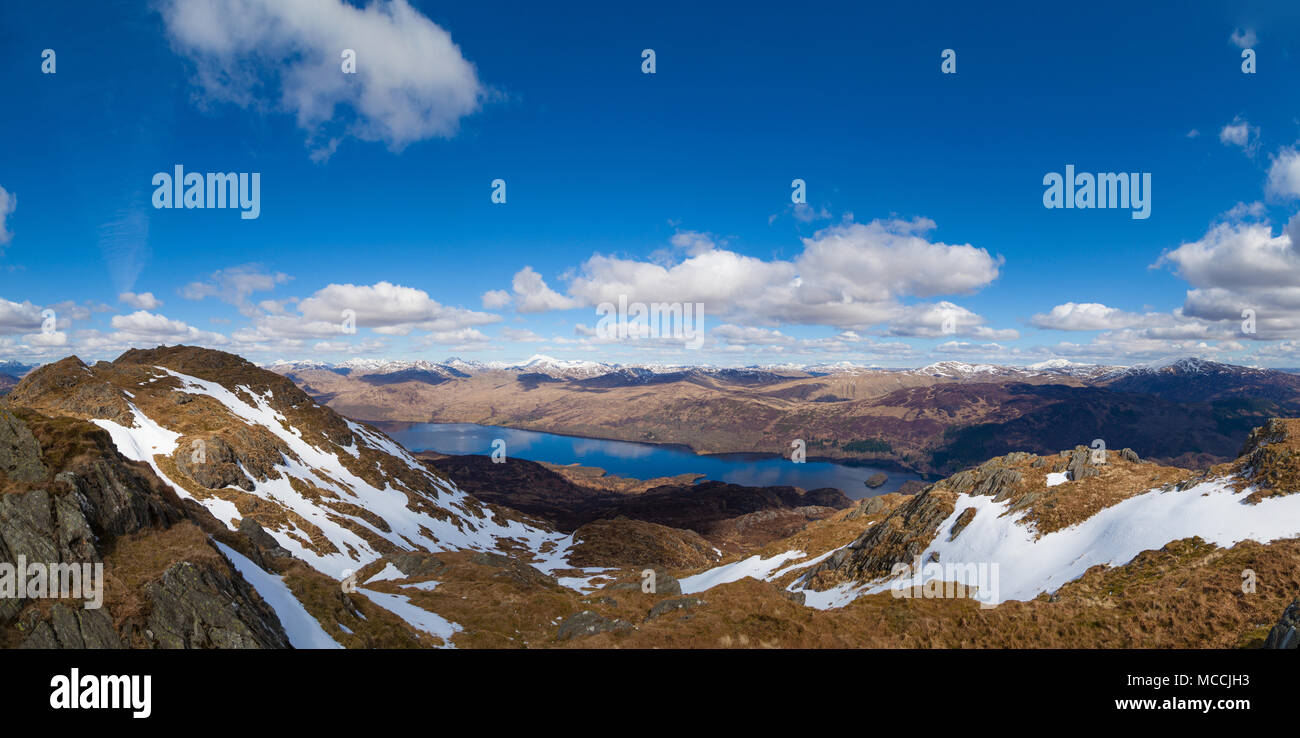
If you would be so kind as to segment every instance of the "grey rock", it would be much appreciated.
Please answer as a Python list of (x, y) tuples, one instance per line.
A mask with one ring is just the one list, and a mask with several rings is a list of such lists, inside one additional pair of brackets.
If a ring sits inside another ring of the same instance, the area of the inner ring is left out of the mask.
[(265, 559), (288, 558), (292, 556), (290, 552), (282, 547), (263, 527), (250, 517), (243, 517), (240, 522), (238, 530), (245, 535)]
[(168, 568), (160, 580), (145, 587), (152, 606), (146, 625), (153, 645), (160, 648), (289, 648), (290, 644), (277, 616), (237, 572), (210, 566), (200, 566), (182, 560)]
[(565, 619), (560, 625), (557, 632), (557, 640), (570, 640), (577, 637), (592, 635), (605, 632), (624, 632), (632, 630), (633, 626), (629, 622), (619, 619), (606, 618), (591, 610), (584, 610)]
[(1300, 648), (1300, 598), (1297, 598), (1285, 609), (1279, 622), (1270, 630), (1263, 647), (1267, 649), (1295, 649)]
[(0, 472), (12, 480), (22, 482), (35, 483), (46, 479), (48, 472), (41, 458), (39, 445), (28, 427), (9, 410), (0, 408)]
[[(236, 486), (246, 491), (255, 490), (255, 484), (240, 467), (241, 460), (234, 450), (225, 440), (218, 436), (212, 436), (201, 438), (184, 438), (177, 446), (171, 457), (181, 470), (197, 483), (208, 489), (220, 489), (231, 486)], [(194, 451), (196, 441), (203, 443), (203, 453), (201, 459), (197, 458)]]
[(473, 555), (470, 559), (470, 563), (502, 569), (502, 572), (494, 576), (505, 577), (525, 586), (559, 587), (556, 579), (543, 573), (536, 568), (513, 557), (495, 553), (481, 552)]
[(447, 569), (447, 565), (433, 555), (425, 552), (403, 552), (388, 555), (387, 560), (409, 578), (421, 578), (438, 575)]
[(781, 589), (781, 595), (801, 606), (806, 606), (806, 596), (805, 592), (801, 590), (793, 591)]
[(705, 603), (699, 597), (688, 596), (662, 600), (654, 605), (649, 612), (646, 618), (647, 621), (657, 618), (669, 613), (684, 610), (692, 609)]
[[(663, 569), (655, 567), (655, 591), (651, 594), (664, 595), (682, 595), (680, 583), (675, 577)], [(621, 582), (608, 585), (603, 589), (614, 591), (642, 591), (642, 584), (640, 578), (641, 570), (637, 570), (638, 582)]]

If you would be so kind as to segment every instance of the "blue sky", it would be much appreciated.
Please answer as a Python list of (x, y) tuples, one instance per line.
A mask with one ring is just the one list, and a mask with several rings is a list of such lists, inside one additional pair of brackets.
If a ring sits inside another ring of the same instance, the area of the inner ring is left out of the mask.
[[(620, 362), (921, 364), (947, 359), (1021, 364), (1055, 358), (1121, 364), (1191, 353), (1241, 363), (1297, 367), (1300, 332), (1300, 119), (1294, 102), (1300, 77), (1300, 8), (1293, 3), (1103, 3), (1046, 11), (1037, 3), (892, 5), (755, 3), (742, 14), (730, 3), (408, 3), (283, 0), (10, 4), (0, 11), (0, 77), (8, 104), (0, 125), (0, 358), (39, 362), (70, 354), (108, 359), (130, 346), (198, 342), (260, 360), (374, 357), (516, 361), (536, 353)], [(242, 220), (235, 209), (154, 209), (152, 177), (179, 164), (188, 171), (260, 173), (260, 217)], [(1045, 209), (1043, 177), (1070, 164), (1080, 171), (1151, 173), (1151, 217), (1135, 220), (1128, 209)], [(634, 301), (702, 303), (706, 340), (697, 351), (669, 339), (594, 336), (597, 303)], [(340, 49), (357, 51), (357, 75), (342, 74)], [(806, 206), (791, 203), (792, 179), (807, 182)], [(941, 73), (942, 50), (956, 51), (956, 74)], [(1257, 73), (1241, 72), (1243, 47), (1255, 51)], [(506, 180), (506, 203), (492, 203), (492, 180)], [(642, 73), (642, 49), (655, 49), (655, 74)], [(55, 74), (42, 74), (42, 50), (55, 50)], [(342, 310), (355, 312), (356, 333), (345, 332)], [(1255, 312), (1251, 333), (1240, 314)]]

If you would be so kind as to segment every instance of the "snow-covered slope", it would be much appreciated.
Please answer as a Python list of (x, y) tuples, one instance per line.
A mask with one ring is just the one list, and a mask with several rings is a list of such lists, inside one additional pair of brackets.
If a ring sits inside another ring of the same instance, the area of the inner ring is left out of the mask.
[[(1252, 435), (1246, 456), (1214, 475), (1196, 475), (1113, 455), (1109, 464), (1091, 465), (1087, 448), (1049, 458), (1016, 453), (946, 479), (902, 504), (892, 515), (860, 535), (852, 545), (833, 550), (807, 552), (801, 548), (736, 561), (681, 579), (684, 592), (697, 592), (746, 577), (776, 582), (795, 570), (807, 570), (782, 582), (790, 592), (802, 592), (807, 605), (821, 609), (842, 607), (867, 594), (920, 592), (929, 583), (952, 582), (977, 590), (970, 596), (989, 607), (1010, 600), (1027, 601), (1078, 579), (1094, 566), (1123, 567), (1144, 551), (1158, 550), (1172, 542), (1197, 537), (1214, 546), (1229, 548), (1248, 539), (1262, 544), (1300, 537), (1300, 494), (1287, 474), (1299, 437), (1300, 421), (1278, 421)], [(1066, 517), (1043, 527), (1038, 516), (1067, 510)], [(1149, 485), (1154, 478), (1182, 480)], [(1098, 497), (1108, 498), (1110, 504), (1097, 505)]]
[[(233, 531), (245, 517), (252, 516), (284, 549), (322, 573), (339, 579), (390, 552), (417, 550), (431, 552), (465, 550), (521, 553), (525, 557), (563, 558), (557, 548), (565, 536), (485, 505), (430, 469), (382, 433), (342, 417), (313, 401), (287, 380), (227, 354), (183, 347), (136, 353), (131, 361), (91, 367), (67, 365), (64, 380), (53, 382), (64, 393), (68, 382), (85, 385), (103, 399), (100, 408), (81, 408), (79, 414), (107, 431), (123, 456), (146, 463), (183, 498), (194, 499)], [(193, 374), (174, 366), (199, 367)]]

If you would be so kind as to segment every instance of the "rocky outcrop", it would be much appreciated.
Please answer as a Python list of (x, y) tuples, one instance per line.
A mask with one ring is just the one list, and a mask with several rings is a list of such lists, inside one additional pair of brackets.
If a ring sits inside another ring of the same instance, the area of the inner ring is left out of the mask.
[[(929, 546), (939, 532), (939, 525), (953, 513), (959, 495), (992, 497), (995, 501), (1014, 500), (1013, 505), (1029, 503), (1033, 498), (1024, 485), (1024, 475), (1018, 466), (1030, 466), (1040, 458), (1035, 455), (1017, 452), (990, 460), (976, 467), (959, 472), (926, 488), (923, 492), (906, 498), (879, 523), (869, 528), (850, 544), (808, 570), (805, 581), (808, 588), (820, 590), (845, 581), (868, 581), (888, 575), (895, 563), (911, 561)], [(975, 515), (972, 510), (960, 516), (947, 535), (956, 538)]]
[(56, 362), (45, 365), (27, 375), (5, 398), (11, 407), (29, 407), (42, 410), (53, 416), (92, 417), (108, 419), (123, 425), (130, 425), (132, 415), (125, 396), (120, 389), (101, 380), (75, 355)]
[(871, 527), (846, 547), (839, 550), (823, 561), (810, 568), (805, 580), (808, 589), (820, 590), (841, 582), (851, 580), (865, 581), (888, 575), (895, 562), (910, 561), (928, 546), (941, 522), (952, 513), (956, 496), (952, 491), (937, 485), (923, 493), (912, 497), (893, 511), (881, 522)]
[(1254, 429), (1247, 438), (1239, 458), (1234, 464), (1245, 478), (1250, 479), (1259, 489), (1251, 495), (1251, 502), (1270, 496), (1291, 494), (1300, 491), (1300, 420), (1274, 418), (1263, 426)]
[(69, 418), (50, 418), (25, 409), (0, 409), (0, 477), (6, 491), (0, 494), (0, 562), (102, 566), (100, 608), (85, 609), (87, 597), (48, 600), (0, 598), (0, 641), (27, 648), (214, 647), (224, 648), (289, 647), (288, 639), (276, 615), (191, 521), (198, 515), (200, 524), (214, 530), (221, 527), (201, 508), (187, 506), (144, 465), (126, 460), (116, 450), (106, 432), (86, 422)]
[(19, 482), (36, 482), (46, 479), (46, 469), (40, 458), (39, 446), (27, 426), (20, 421), (8, 410), (0, 408), (0, 470), (8, 479)]
[(543, 573), (536, 568), (513, 557), (501, 554), (486, 552), (480, 552), (472, 555), (468, 561), (475, 564), (502, 570), (492, 576), (507, 579), (526, 586), (537, 586), (555, 588), (559, 586), (554, 578)]
[(1300, 598), (1293, 600), (1283, 613), (1279, 621), (1270, 631), (1263, 647), (1269, 649), (1295, 649), (1300, 648)]
[(665, 599), (653, 605), (646, 618), (647, 621), (655, 619), (667, 614), (692, 609), (700, 606), (704, 604), (703, 600), (697, 597), (690, 596)]
[[(680, 582), (677, 578), (662, 568), (656, 567), (651, 567), (655, 574), (651, 594), (660, 595), (682, 595)], [(633, 581), (619, 581), (608, 584), (604, 589), (610, 591), (645, 591), (646, 585), (645, 570), (633, 572), (637, 578)]]
[(32, 610), (27, 622), (18, 626), (19, 630), (29, 634), (21, 641), (20, 648), (45, 650), (52, 649), (119, 649), (124, 646), (107, 614), (101, 610), (87, 610), (58, 603), (52, 606), (48, 620), (37, 619), (37, 612)]
[(289, 641), (275, 614), (240, 576), (222, 568), (181, 561), (169, 566), (161, 578), (144, 587), (151, 605), (144, 636), (151, 646), (158, 648), (288, 648)]
[(621, 619), (604, 617), (591, 610), (584, 610), (565, 619), (560, 625), (557, 631), (556, 638), (560, 641), (565, 641), (582, 636), (588, 636), (608, 632), (625, 632), (633, 629), (631, 623)]

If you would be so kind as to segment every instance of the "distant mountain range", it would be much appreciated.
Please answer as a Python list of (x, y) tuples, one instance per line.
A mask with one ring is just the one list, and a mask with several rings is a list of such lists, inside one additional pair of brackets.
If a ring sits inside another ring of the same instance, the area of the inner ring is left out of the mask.
[(441, 361), (356, 358), (335, 363), (312, 360), (276, 361), (263, 366), (282, 375), (305, 370), (328, 370), (347, 375), (373, 375), (415, 371), (424, 371), (449, 377), (467, 376), (496, 371), (543, 374), (554, 377), (583, 378), (619, 373), (641, 376), (685, 373), (770, 375), (774, 377), (817, 376), (840, 374), (911, 374), (951, 378), (1068, 376), (1102, 381), (1128, 375), (1146, 375), (1167, 373), (1221, 372), (1225, 368), (1238, 372), (1277, 372), (1300, 375), (1300, 368), (1262, 368), (1231, 365), (1195, 357), (1182, 357), (1127, 366), (1079, 363), (1063, 359), (1054, 359), (1022, 366), (943, 361), (916, 368), (894, 368), (848, 362), (801, 364), (792, 363), (747, 365), (739, 367), (721, 367), (707, 364), (617, 363), (556, 358), (539, 354), (519, 363), (496, 361), (484, 362), (453, 357)]
[(1130, 446), (1147, 457), (1198, 467), (1233, 458), (1249, 430), (1275, 416), (1300, 414), (1300, 376), (1281, 370), (1244, 367), (1191, 358), (1127, 367), (1081, 364), (1057, 360), (1021, 367), (946, 361), (911, 370), (841, 365), (723, 367), (640, 366), (564, 361), (538, 355), (520, 364), (479, 364), (452, 359), (442, 363), (353, 361), (335, 365), (306, 362), (273, 364), (267, 368), (287, 376), (315, 398), (348, 415), (374, 421), (473, 422), (592, 437), (684, 444), (702, 453), (743, 452), (787, 454), (794, 438), (806, 441), (809, 456), (889, 464), (935, 476), (1017, 448), (1042, 452), (1100, 438), (1113, 447)]

